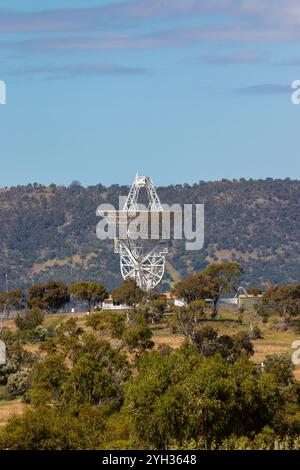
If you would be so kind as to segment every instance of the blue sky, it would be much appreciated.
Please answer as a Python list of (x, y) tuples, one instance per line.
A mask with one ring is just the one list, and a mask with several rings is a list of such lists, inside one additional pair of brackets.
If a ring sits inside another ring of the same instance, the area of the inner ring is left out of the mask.
[(85, 185), (97, 184), (130, 183), (136, 173), (151, 175), (155, 183), (160, 185), (226, 178), (300, 177), (297, 139), (300, 121), (300, 107), (291, 104), (291, 82), (300, 78), (300, 3), (295, 0), (127, 0), (120, 1), (71, 0), (0, 0), (0, 78), (7, 84), (7, 104), (0, 107), (0, 187), (32, 182), (66, 184), (77, 179)]

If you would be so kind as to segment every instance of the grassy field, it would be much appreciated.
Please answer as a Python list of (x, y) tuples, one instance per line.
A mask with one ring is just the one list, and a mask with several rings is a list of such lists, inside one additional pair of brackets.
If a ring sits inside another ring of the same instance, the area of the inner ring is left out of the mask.
[[(300, 335), (292, 331), (279, 331), (276, 327), (276, 321), (279, 322), (279, 319), (272, 320), (272, 322), (265, 324), (256, 316), (255, 312), (245, 312), (240, 318), (238, 313), (229, 311), (220, 311), (217, 319), (203, 322), (204, 325), (208, 325), (218, 330), (219, 334), (227, 334), (232, 335), (240, 331), (249, 332), (251, 324), (259, 326), (262, 334), (263, 338), (258, 340), (253, 341), (255, 353), (251, 360), (256, 363), (261, 363), (267, 355), (284, 353), (288, 354), (292, 354), (291, 343), (300, 337)], [(165, 322), (153, 328), (153, 340), (156, 346), (163, 344), (167, 344), (175, 349), (180, 347), (184, 339), (183, 337), (171, 333)], [(5, 400), (0, 400), (0, 426), (3, 426), (11, 416), (21, 414), (26, 405), (20, 399), (16, 399), (11, 401)], [(65, 320), (73, 317), (77, 319), (80, 326), (85, 328), (86, 313), (64, 313), (66, 314), (47, 315), (44, 321), (44, 326), (49, 327), (56, 328)], [(26, 344), (26, 349), (35, 353), (38, 349), (38, 344)], [(5, 322), (5, 327), (14, 330), (15, 326), (13, 319)], [(297, 366), (294, 373), (297, 380), (300, 380), (300, 366)]]
[[(300, 334), (291, 330), (285, 331), (280, 331), (274, 326), (281, 320), (275, 318), (272, 322), (264, 323), (256, 315), (254, 311), (245, 312), (242, 317), (240, 322), (237, 313), (229, 311), (221, 311), (216, 320), (212, 321), (209, 320), (204, 322), (204, 325), (208, 325), (219, 331), (219, 334), (227, 334), (232, 335), (241, 331), (249, 333), (251, 324), (259, 327), (262, 334), (262, 339), (256, 340), (252, 340), (255, 352), (251, 359), (256, 363), (262, 363), (267, 355), (278, 354), (292, 354), (293, 351), (291, 347), (293, 341), (300, 338)], [(170, 333), (170, 330), (163, 325), (153, 328), (153, 339), (156, 345), (167, 344), (174, 348), (179, 348), (185, 338)], [(300, 380), (300, 366), (296, 366), (294, 373), (297, 380)]]

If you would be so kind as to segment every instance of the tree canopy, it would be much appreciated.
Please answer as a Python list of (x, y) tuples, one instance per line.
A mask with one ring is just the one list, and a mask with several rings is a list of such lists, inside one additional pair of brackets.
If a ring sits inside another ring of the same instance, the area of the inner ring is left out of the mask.
[(55, 312), (61, 309), (70, 301), (70, 297), (69, 293), (68, 288), (65, 284), (55, 281), (48, 281), (47, 283), (40, 285), (35, 285), (31, 286), (28, 290), (28, 296), (27, 303), (30, 308), (37, 307), (43, 310), (50, 312)]
[(76, 299), (85, 302), (89, 311), (90, 311), (92, 307), (96, 306), (98, 304), (102, 304), (104, 300), (108, 297), (108, 293), (105, 287), (101, 284), (94, 282), (80, 281), (70, 286), (69, 290), (72, 296)]
[(189, 303), (198, 300), (208, 300), (212, 302), (212, 313), (215, 314), (217, 309), (217, 303), (221, 295), (229, 292), (233, 292), (237, 289), (241, 274), (243, 271), (242, 267), (237, 263), (233, 262), (225, 262), (221, 263), (215, 263), (210, 265), (202, 271), (196, 274), (194, 274), (179, 282), (174, 286), (173, 291), (178, 297), (182, 298)]

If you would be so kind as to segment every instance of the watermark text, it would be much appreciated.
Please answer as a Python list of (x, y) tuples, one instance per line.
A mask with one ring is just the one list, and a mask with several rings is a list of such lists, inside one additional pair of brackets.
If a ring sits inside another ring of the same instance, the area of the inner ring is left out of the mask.
[(6, 83), (2, 80), (0, 80), (0, 105), (5, 105), (6, 103)]

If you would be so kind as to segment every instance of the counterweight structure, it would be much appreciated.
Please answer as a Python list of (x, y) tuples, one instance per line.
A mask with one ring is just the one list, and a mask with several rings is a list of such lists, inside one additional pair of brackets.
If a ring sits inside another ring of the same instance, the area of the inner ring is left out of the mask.
[[(115, 237), (115, 253), (119, 254), (120, 258), (120, 267), (122, 276), (124, 280), (131, 279), (135, 280), (138, 286), (144, 290), (148, 291), (156, 287), (161, 281), (163, 277), (165, 268), (165, 259), (168, 252), (168, 247), (169, 241), (161, 238), (161, 233), (153, 240), (150, 235), (147, 239), (138, 238), (132, 236), (130, 225), (138, 216), (143, 216), (143, 222), (148, 221), (150, 226), (146, 227), (149, 235), (151, 231), (151, 224), (152, 216), (162, 216), (165, 212), (162, 207), (160, 200), (155, 187), (150, 177), (142, 176), (136, 176), (128, 195), (122, 210), (101, 213), (115, 222), (119, 228), (123, 224), (123, 237)], [(142, 208), (138, 201), (140, 192), (143, 187), (146, 192), (148, 200), (147, 205)]]

